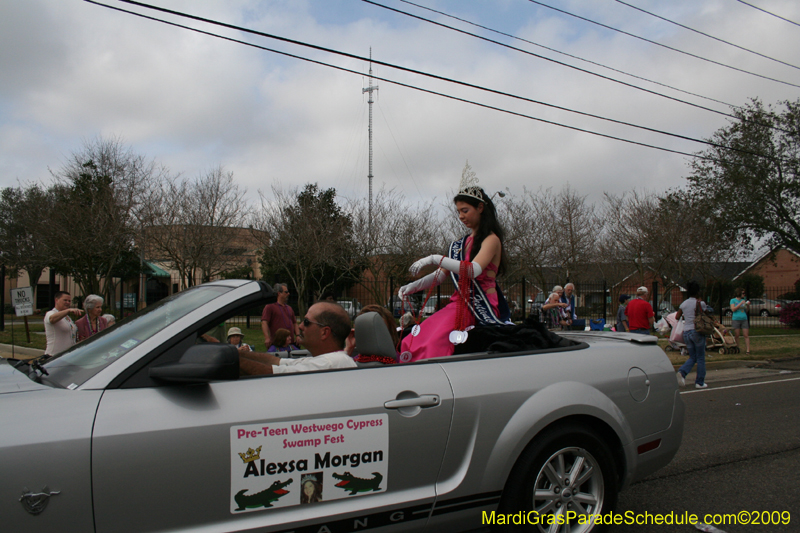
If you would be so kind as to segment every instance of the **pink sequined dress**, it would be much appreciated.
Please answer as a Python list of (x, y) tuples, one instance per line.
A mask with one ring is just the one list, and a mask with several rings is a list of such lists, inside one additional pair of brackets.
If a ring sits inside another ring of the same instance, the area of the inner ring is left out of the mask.
[[(402, 340), (400, 362), (405, 363), (430, 358), (450, 355), (454, 354), (454, 346), (449, 339), (449, 335), (455, 328), (457, 312), (458, 290), (452, 295), (449, 304), (421, 323), (419, 333), (416, 337), (409, 335)], [(498, 267), (491, 262), (475, 280), (484, 292), (494, 312), (498, 315), (498, 295), (496, 289), (496, 278)], [(469, 257), (469, 248), (471, 248), (471, 236), (467, 243), (467, 257)], [(468, 318), (473, 325), (475, 320), (473, 314), (469, 313)], [(493, 277), (487, 274), (493, 272)], [(409, 359), (407, 352), (412, 355)]]

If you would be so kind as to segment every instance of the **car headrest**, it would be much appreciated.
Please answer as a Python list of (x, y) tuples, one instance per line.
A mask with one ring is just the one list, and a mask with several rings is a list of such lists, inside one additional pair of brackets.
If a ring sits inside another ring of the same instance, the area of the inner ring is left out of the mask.
[(355, 331), (356, 349), (359, 354), (366, 355), (381, 356), (397, 360), (397, 353), (386, 324), (380, 314), (376, 312), (367, 312), (355, 318)]

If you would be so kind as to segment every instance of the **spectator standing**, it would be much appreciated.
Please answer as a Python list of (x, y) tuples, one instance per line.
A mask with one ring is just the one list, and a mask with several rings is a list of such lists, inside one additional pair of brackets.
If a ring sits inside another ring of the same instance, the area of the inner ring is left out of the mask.
[(288, 304), (289, 293), (287, 285), (283, 283), (279, 283), (275, 285), (274, 289), (277, 294), (277, 302), (265, 306), (261, 318), (261, 324), (266, 348), (269, 348), (273, 343), (273, 339), (278, 329), (283, 328), (289, 330), (290, 334), (290, 342), (296, 350), (296, 336), (299, 332), (294, 311)]
[(730, 306), (732, 313), (732, 328), (734, 332), (736, 343), (738, 348), (740, 330), (743, 335), (745, 340), (746, 354), (750, 355), (749, 326), (747, 308), (750, 303), (746, 298), (744, 288), (737, 291), (737, 296), (730, 300)]
[(642, 334), (649, 334), (654, 323), (654, 312), (651, 305), (647, 300), (649, 291), (646, 287), (640, 286), (636, 292), (636, 297), (629, 302), (625, 309), (625, 315), (627, 318), (629, 331)]
[(573, 283), (567, 283), (563, 289), (563, 293), (559, 294), (560, 301), (567, 304), (565, 311), (571, 326), (582, 328), (585, 326), (585, 319), (578, 319), (576, 312), (576, 301), (574, 293), (575, 287)]
[(77, 327), (73, 321), (69, 316), (70, 313), (80, 317), (83, 311), (79, 309), (71, 307), (71, 296), (68, 292), (58, 291), (55, 295), (55, 305), (53, 309), (45, 314), (44, 321), (44, 325), (46, 337), (46, 345), (45, 354), (51, 356), (56, 355), (68, 349), (76, 343), (77, 335)]
[(620, 304), (617, 312), (616, 331), (618, 332), (622, 331), (623, 332), (631, 331), (625, 314), (627, 301), (631, 298), (626, 294), (622, 294), (619, 298), (619, 302)]
[(230, 327), (227, 333), (227, 339), (228, 343), (234, 345), (238, 348), (245, 348), (245, 350), (253, 351), (254, 347), (248, 344), (243, 344), (242, 341), (244, 336), (240, 328), (236, 327)]
[(547, 301), (542, 307), (542, 313), (544, 317), (545, 325), (550, 329), (554, 329), (558, 327), (565, 329), (569, 326), (568, 317), (566, 310), (567, 304), (559, 300), (559, 296), (557, 292), (554, 292), (550, 294)]
[(698, 308), (705, 312), (707, 305), (699, 300), (699, 284), (691, 280), (687, 285), (687, 298), (680, 306), (676, 314), (676, 321), (683, 316), (684, 320), (684, 339), (690, 358), (682, 365), (677, 373), (677, 378), (680, 385), (685, 387), (685, 378), (696, 363), (697, 369), (695, 388), (702, 389), (708, 387), (704, 380), (706, 374), (705, 361), (706, 335), (696, 332), (694, 322)]
[(83, 300), (83, 305), (86, 315), (75, 322), (77, 329), (77, 342), (80, 342), (99, 332), (108, 327), (106, 319), (101, 315), (104, 299), (98, 295), (90, 294)]

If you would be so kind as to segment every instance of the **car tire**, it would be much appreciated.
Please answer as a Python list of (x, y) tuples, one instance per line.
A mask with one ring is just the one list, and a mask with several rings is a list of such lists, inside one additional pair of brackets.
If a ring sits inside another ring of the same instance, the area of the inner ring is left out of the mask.
[(727, 317), (731, 317), (732, 315), (732, 311), (729, 309), (725, 311), (724, 315)]
[[(615, 460), (611, 451), (602, 438), (594, 432), (576, 424), (563, 424), (546, 431), (535, 439), (519, 458), (506, 484), (500, 507), (503, 513), (518, 513), (538, 519), (539, 525), (530, 523), (509, 530), (542, 532), (551, 531), (552, 520), (565, 519), (567, 512), (572, 511), (584, 516), (583, 523), (577, 517), (572, 519), (569, 530), (561, 527), (556, 530), (574, 533), (595, 533), (607, 530), (607, 525), (596, 524), (585, 517), (599, 512), (604, 515), (614, 510), (618, 498), (619, 484)], [(576, 478), (580, 480), (576, 491), (574, 483)]]
[(760, 316), (764, 317), (768, 317), (769, 315), (769, 311), (765, 309), (760, 312)]

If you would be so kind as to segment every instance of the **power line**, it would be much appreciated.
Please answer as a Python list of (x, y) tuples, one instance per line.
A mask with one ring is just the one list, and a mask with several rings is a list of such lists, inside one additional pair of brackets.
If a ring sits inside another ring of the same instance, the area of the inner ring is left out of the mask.
[[(361, 0), (361, 1), (438, 26), (458, 32), (469, 36), (548, 61), (588, 74), (610, 81), (691, 106), (745, 122), (761, 123), (747, 119), (741, 119), (736, 116), (709, 108), (634, 85), (571, 65), (522, 49), (457, 28), (378, 3), (373, 0)], [(536, 101), (522, 97), (512, 96), (513, 97), (574, 113), (583, 114), (582, 112)], [(589, 115), (602, 120), (614, 121), (615, 120)], [(776, 129), (786, 132), (777, 127), (768, 125), (772, 129)], [(455, 83), (464, 84), (465, 82), (456, 81)], [(485, 88), (481, 90), (495, 91)], [(622, 123), (626, 126), (631, 124)], [(476, 87), (469, 84), (467, 86)], [(732, 105), (729, 107), (738, 107)]]
[(656, 18), (706, 37), (725, 44), (775, 62), (800, 70), (800, 67), (794, 65), (789, 63), (755, 51), (714, 36), (661, 16), (620, 0), (615, 0), (619, 3), (626, 6)]
[[(715, 158), (700, 154), (694, 154), (589, 130), (552, 121), (443, 93), (378, 76), (373, 76), (374, 79), (402, 87), (495, 111), (579, 132), (626, 143), (703, 160), (714, 161), (720, 161)], [(84, 0), (85, 2), (142, 18), (243, 45), (311, 63), (331, 68), (363, 77), (363, 73), (358, 71), (270, 48), (176, 23), (124, 9), (112, 6), (93, 0)], [(664, 132), (652, 131), (726, 150), (772, 159), (773, 157), (755, 152), (730, 147), (709, 141)], [(129, 0), (118, 0), (126, 3), (135, 4), (191, 18), (200, 18), (184, 14)], [(225, 23), (210, 21), (211, 23), (237, 29), (237, 27)], [(372, 62), (392, 67), (391, 64), (373, 60)], [(260, 33), (253, 30), (242, 29), (243, 32)], [(352, 56), (358, 59), (369, 61), (369, 59)], [(279, 39), (290, 41), (289, 39), (281, 38)]]
[(800, 88), (800, 85), (780, 80), (745, 70), (678, 49), (610, 26), (566, 11), (543, 3), (536, 0), (528, 0), (529, 2), (593, 24), (621, 34), (682, 54), (710, 63), (743, 73), (747, 74), (778, 83)]
[(406, 0), (398, 0), (404, 3), (456, 20), (509, 38), (527, 43), (561, 55), (581, 61), (615, 72), (637, 79), (658, 85), (673, 90), (689, 95), (725, 105), (732, 108), (738, 107), (737, 106), (709, 97), (688, 91), (618, 69), (562, 51), (507, 33), (461, 18), (455, 16), (447, 13)]
[[(701, 143), (707, 143), (705, 141), (648, 127), (635, 124), (544, 102), (466, 82), (373, 59), (325, 47), (274, 35), (251, 29), (164, 8), (132, 0), (118, 0), (122, 2), (202, 22), (277, 40), (366, 62), (370, 62), (398, 70), (494, 94), (567, 112), (669, 136)], [(736, 120), (736, 116), (678, 100), (689, 105), (713, 112)], [(668, 96), (664, 96), (670, 99), (677, 100)], [(368, 0), (362, 0), (371, 3), (375, 3)]]
[[(373, 76), (373, 79), (425, 93), (473, 105), (479, 107), (568, 129), (579, 132), (680, 155), (702, 159), (711, 159), (709, 157), (658, 146), (564, 124), (462, 98), (378, 76)], [(364, 73), (358, 71), (255, 44), (176, 23), (102, 3), (95, 0), (83, 0), (88, 3), (131, 15), (235, 43), (270, 52), (287, 57), (331, 68), (364, 77)], [(665, 135), (672, 136), (699, 143), (724, 149), (725, 147), (709, 141), (663, 132), (659, 132)], [(118, 0), (127, 3), (133, 3), (147, 7), (147, 5), (129, 0)], [(374, 63), (392, 67), (391, 64), (373, 60)], [(224, 23), (217, 23), (225, 26), (235, 28)], [(154, 8), (159, 11), (164, 8)], [(366, 57), (361, 59), (369, 61)]]
[(363, 2), (426, 22), (494, 44), (529, 55), (594, 76), (616, 83), (639, 90), (674, 101), (731, 118), (736, 118), (736, 116), (696, 104), (641, 87), (606, 76), (550, 58), (482, 36), (416, 15), (381, 4), (371, 0), (360, 0)]
[(781, 16), (749, 3), (742, 0), (736, 0), (741, 3), (750, 7), (785, 21), (797, 26), (800, 26), (800, 24), (789, 19)]

